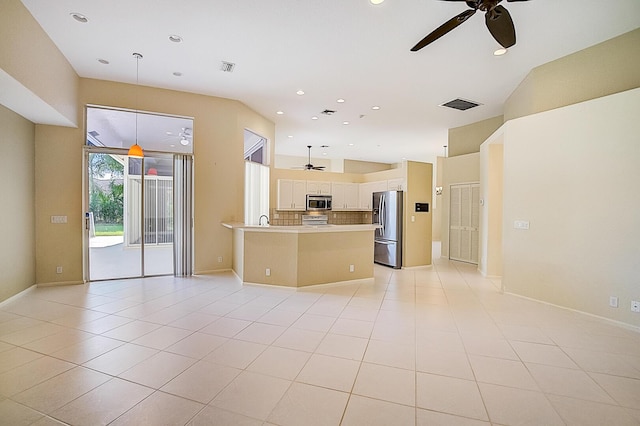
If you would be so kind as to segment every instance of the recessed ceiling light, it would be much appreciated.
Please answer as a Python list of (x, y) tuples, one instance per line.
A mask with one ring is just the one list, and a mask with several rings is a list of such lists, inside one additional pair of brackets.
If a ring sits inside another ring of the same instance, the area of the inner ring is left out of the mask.
[(282, 111), (277, 111), (276, 114), (278, 115), (282, 115), (285, 113)]
[(501, 56), (506, 54), (508, 50), (505, 48), (500, 48), (493, 52), (494, 56)]
[(353, 143), (349, 143), (348, 146), (354, 146), (354, 144)]
[(340, 103), (344, 103), (345, 101), (345, 100), (341, 98), (336, 100), (338, 101), (336, 102)]
[(298, 90), (296, 93), (296, 94), (301, 96), (305, 94), (306, 93), (302, 90)]
[(293, 138), (293, 135), (288, 135), (288, 138)]
[(98, 62), (102, 64), (107, 65), (109, 64), (109, 61), (104, 59), (98, 59)]
[(182, 137), (181, 141), (180, 139), (180, 144), (184, 146), (187, 146), (189, 144), (189, 140), (184, 137)]
[(88, 22), (88, 18), (85, 16), (79, 13), (71, 13), (69, 14), (73, 17), (72, 18), (81, 23), (86, 23)]
[(170, 41), (176, 43), (180, 43), (183, 41), (182, 37), (178, 35), (172, 34), (173, 35), (169, 35), (168, 37)]
[(380, 106), (372, 106), (372, 108), (370, 109), (375, 110), (380, 110)]
[(311, 117), (312, 120), (318, 120), (318, 117), (316, 116)]
[(384, 0), (370, 0), (370, 3), (374, 5), (378, 5), (384, 2)]
[(349, 125), (350, 124), (349, 121), (345, 121), (344, 120), (343, 125)]
[(325, 152), (323, 152), (322, 155), (325, 156), (328, 154)]
[(169, 131), (166, 131), (166, 135), (170, 136), (173, 135), (173, 132)]
[(170, 147), (173, 147), (171, 148), (175, 147), (175, 144), (170, 144)]

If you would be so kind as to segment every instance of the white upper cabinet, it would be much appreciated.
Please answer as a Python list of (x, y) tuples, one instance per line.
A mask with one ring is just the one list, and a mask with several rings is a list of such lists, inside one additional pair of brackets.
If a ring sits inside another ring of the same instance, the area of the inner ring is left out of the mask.
[(332, 210), (338, 211), (351, 210), (359, 210), (359, 184), (357, 183), (334, 182), (331, 186), (332, 204)]
[(277, 209), (282, 210), (299, 210), (303, 211), (306, 210), (306, 195), (307, 191), (306, 186), (307, 181), (301, 180), (278, 179), (278, 186)]
[(372, 210), (372, 203), (373, 193), (376, 192), (387, 191), (388, 186), (387, 181), (378, 181), (374, 182), (368, 182), (360, 184), (359, 189), (359, 201), (360, 209), (365, 210)]
[(391, 190), (389, 191), (395, 190), (406, 191), (406, 180), (403, 178), (395, 178), (397, 179), (393, 179), (387, 180), (387, 190)]
[(327, 195), (331, 195), (331, 182), (317, 181), (306, 181), (306, 193), (308, 194)]
[(345, 189), (345, 202), (347, 210), (359, 210), (359, 183), (347, 183)]

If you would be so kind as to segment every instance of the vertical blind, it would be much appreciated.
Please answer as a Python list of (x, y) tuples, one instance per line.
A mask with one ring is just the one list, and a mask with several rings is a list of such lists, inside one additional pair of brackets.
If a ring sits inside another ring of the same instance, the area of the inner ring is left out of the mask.
[(191, 155), (174, 154), (174, 189), (173, 193), (174, 211), (174, 276), (190, 276), (193, 272), (192, 249), (193, 207), (192, 192), (193, 186), (192, 177), (193, 159)]
[(245, 210), (244, 220), (245, 224), (257, 225), (261, 215), (269, 216), (269, 167), (253, 162), (245, 161), (245, 198), (244, 202)]

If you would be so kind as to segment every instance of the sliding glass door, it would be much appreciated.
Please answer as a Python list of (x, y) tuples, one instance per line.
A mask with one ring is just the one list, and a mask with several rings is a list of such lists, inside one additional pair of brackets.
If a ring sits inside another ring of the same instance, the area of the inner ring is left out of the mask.
[[(190, 275), (192, 270), (192, 188), (193, 118), (172, 116), (136, 111), (129, 111), (97, 106), (88, 106), (86, 113), (86, 198), (85, 279), (92, 280), (128, 278), (158, 275)], [(144, 151), (143, 158), (127, 156), (129, 147), (137, 143)]]
[(144, 159), (125, 156), (117, 151), (88, 152), (88, 189), (89, 211), (87, 217), (87, 224), (89, 235), (89, 280), (97, 280), (173, 274), (174, 228), (173, 213), (174, 209), (173, 160), (171, 155), (147, 155)]

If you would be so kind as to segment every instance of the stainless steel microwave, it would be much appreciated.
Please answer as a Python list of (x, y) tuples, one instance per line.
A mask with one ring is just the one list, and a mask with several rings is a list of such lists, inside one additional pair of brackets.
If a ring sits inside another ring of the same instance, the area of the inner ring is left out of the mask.
[(306, 211), (326, 211), (332, 209), (332, 195), (317, 195), (308, 194), (306, 197)]

